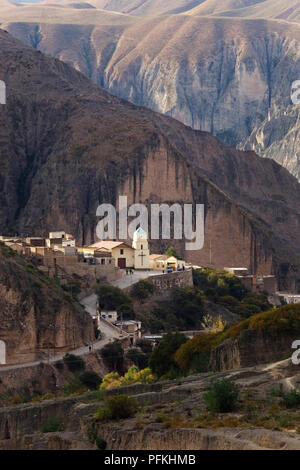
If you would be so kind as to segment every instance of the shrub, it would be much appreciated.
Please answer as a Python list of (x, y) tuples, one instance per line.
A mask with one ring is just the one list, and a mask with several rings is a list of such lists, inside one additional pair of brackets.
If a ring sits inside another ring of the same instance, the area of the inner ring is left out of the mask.
[(132, 397), (125, 395), (117, 395), (119, 396), (108, 397), (105, 401), (110, 415), (113, 420), (125, 419), (133, 417), (136, 413), (138, 406), (136, 400)]
[(120, 386), (120, 377), (118, 373), (116, 372), (111, 372), (103, 377), (102, 384), (101, 382), (100, 389), (103, 390), (118, 387)]
[(122, 306), (126, 305), (128, 306), (132, 306), (132, 301), (129, 296), (120, 289), (120, 288), (108, 285), (101, 285), (96, 287), (96, 294), (98, 295), (99, 303), (100, 308), (106, 310), (118, 310)]
[(126, 355), (126, 358), (135, 364), (139, 369), (143, 369), (147, 367), (148, 363), (148, 356), (145, 354), (144, 354), (137, 349), (135, 348), (131, 349), (130, 349)]
[(149, 295), (153, 293), (155, 289), (155, 285), (151, 282), (148, 280), (141, 280), (135, 284), (134, 285), (131, 290), (131, 295), (136, 298), (140, 300), (144, 300), (144, 299), (148, 298)]
[(73, 377), (69, 379), (68, 380), (68, 384), (63, 387), (63, 394), (66, 396), (73, 395), (75, 396), (83, 394), (87, 392), (88, 390), (86, 386), (80, 381), (78, 377)]
[(80, 357), (73, 354), (71, 354), (67, 353), (63, 358), (64, 363), (67, 365), (68, 369), (72, 372), (80, 371), (85, 369), (85, 364), (84, 360)]
[(59, 361), (61, 360), (57, 361), (54, 365), (58, 370), (63, 370), (64, 366), (64, 365), (63, 361)]
[(125, 395), (116, 395), (118, 396), (109, 397), (105, 398), (106, 407), (100, 406), (95, 415), (95, 420), (115, 420), (131, 418), (136, 414), (138, 407), (137, 403), (135, 399), (129, 396)]
[(97, 437), (95, 442), (98, 450), (106, 450), (107, 444), (107, 442), (103, 439), (101, 437)]
[(287, 393), (286, 394), (282, 394), (282, 401), (286, 406), (288, 408), (292, 408), (300, 406), (300, 394), (298, 390), (294, 388)]
[(150, 357), (149, 362), (149, 366), (153, 372), (155, 374), (160, 377), (169, 372), (172, 366), (177, 367), (177, 365), (174, 361), (174, 356), (179, 347), (187, 341), (187, 337), (181, 333), (177, 332), (175, 333), (169, 333), (165, 335), (160, 343), (154, 349)]
[(141, 338), (136, 341), (136, 346), (140, 348), (144, 354), (151, 354), (152, 352), (152, 344), (149, 340)]
[(101, 355), (104, 361), (108, 367), (112, 370), (117, 371), (121, 373), (123, 372), (124, 354), (124, 353), (121, 342), (116, 340), (112, 343), (107, 344), (101, 351)]
[(42, 431), (43, 433), (58, 432), (62, 430), (62, 427), (61, 422), (59, 418), (55, 418), (53, 419), (49, 419), (46, 424), (42, 427)]
[(219, 412), (223, 413), (233, 411), (236, 405), (238, 399), (239, 393), (239, 388), (230, 380), (225, 378), (221, 380), (213, 380), (209, 386), (208, 390), (203, 396), (205, 402), (209, 411), (215, 412)]
[(19, 404), (24, 403), (24, 399), (19, 395), (15, 395), (9, 402), (9, 404), (14, 405), (15, 405)]
[(96, 390), (99, 386), (101, 383), (101, 379), (99, 375), (93, 371), (88, 370), (90, 371), (85, 371), (81, 374), (78, 377), (81, 383), (85, 385), (88, 389), (92, 390)]
[(101, 386), (100, 385), (101, 390), (116, 388), (123, 386), (140, 383), (149, 384), (155, 382), (155, 377), (152, 373), (151, 369), (147, 368), (140, 370), (135, 366), (131, 366), (123, 377), (118, 374), (114, 372), (107, 374), (103, 379)]

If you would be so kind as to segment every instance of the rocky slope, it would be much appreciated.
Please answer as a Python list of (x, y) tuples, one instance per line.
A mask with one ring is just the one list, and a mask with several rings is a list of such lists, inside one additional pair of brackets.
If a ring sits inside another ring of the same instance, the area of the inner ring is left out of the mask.
[[(234, 381), (241, 391), (238, 407), (234, 412), (211, 414), (206, 411), (203, 396), (212, 378), (211, 374), (201, 374), (184, 378), (178, 381), (162, 382), (151, 385), (135, 385), (107, 391), (109, 395), (128, 394), (135, 398), (140, 408), (136, 417), (115, 422), (95, 422), (94, 417), (98, 407), (104, 405), (97, 393), (91, 393), (77, 397), (45, 401), (38, 404), (24, 404), (0, 409), (0, 450), (36, 450), (46, 449), (50, 450), (97, 449), (92, 438), (98, 436), (107, 442), (107, 450), (265, 450), (269, 449), (277, 450), (300, 449), (300, 442), (298, 430), (299, 416), (297, 408), (287, 410), (274, 395), (270, 394), (271, 390), (278, 389), (280, 382), (286, 392), (289, 383), (299, 383), (299, 367), (292, 366), (287, 360), (277, 364), (242, 369), (217, 374), (213, 377), (219, 379), (226, 377)], [(58, 432), (42, 432), (43, 427), (52, 420), (56, 420), (64, 430)]]
[(65, 295), (61, 289), (57, 287), (55, 283), (38, 271), (9, 249), (1, 245), (0, 250), (0, 339), (6, 343), (6, 364), (14, 364), (34, 361), (47, 357), (48, 349), (52, 352), (55, 347), (56, 352), (73, 349), (90, 343), (94, 337), (93, 323), (90, 316), (82, 310), (80, 306)]
[[(299, 56), (300, 34), (294, 16), (290, 23), (282, 16), (282, 2), (256, 2), (252, 7), (257, 14), (256, 19), (238, 18), (216, 18), (211, 14), (224, 3), (203, 2), (199, 7), (207, 17), (181, 14), (155, 17), (137, 17), (138, 9), (128, 2), (117, 2), (120, 10), (129, 14), (117, 14), (100, 8), (115, 9), (116, 2), (90, 2), (93, 7), (75, 8), (80, 3), (62, 2), (32, 6), (1, 8), (2, 27), (31, 46), (67, 62), (113, 94), (137, 104), (171, 116), (194, 128), (212, 133), (231, 145), (254, 150), (262, 156), (274, 158), (300, 179), (299, 150), (299, 109), (291, 101), (291, 83), (300, 78), (300, 60)], [(143, 2), (143, 9), (149, 8), (158, 14), (161, 10), (156, 3)], [(174, 8), (186, 2), (171, 3)], [(256, 11), (261, 7), (261, 15)], [(241, 8), (233, 11), (241, 13)], [(135, 6), (142, 2), (135, 1)]]
[[(209, 134), (187, 128), (177, 121), (127, 103), (105, 92), (74, 70), (58, 60), (49, 58), (15, 40), (7, 33), (0, 31), (0, 79), (5, 79), (7, 86), (7, 105), (0, 108), (1, 201), (0, 212), (0, 231), (40, 234), (63, 227), (78, 238), (79, 242), (89, 243), (95, 239), (96, 210), (100, 202), (116, 202), (118, 195), (128, 194), (128, 205), (135, 201), (144, 202), (148, 205), (153, 202), (205, 203), (205, 248), (198, 252), (186, 252), (185, 257), (198, 264), (212, 264), (219, 267), (230, 265), (246, 265), (253, 272), (266, 273), (275, 272), (280, 279), (282, 288), (297, 287), (299, 260), (300, 187), (295, 178), (272, 160), (262, 159), (252, 152), (244, 153), (228, 147)], [(163, 250), (170, 242), (152, 244), (152, 250)], [(184, 254), (183, 243), (178, 243), (178, 249)]]

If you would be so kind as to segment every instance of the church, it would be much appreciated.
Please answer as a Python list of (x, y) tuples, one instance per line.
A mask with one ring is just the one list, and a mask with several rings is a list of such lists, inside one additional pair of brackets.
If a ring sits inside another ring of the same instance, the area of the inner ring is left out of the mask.
[(107, 240), (103, 241), (99, 241), (89, 247), (89, 249), (92, 249), (111, 252), (115, 262), (116, 267), (123, 269), (129, 268), (140, 269), (150, 269), (150, 256), (147, 233), (140, 227), (134, 233), (132, 245), (126, 242), (120, 241), (111, 241)]

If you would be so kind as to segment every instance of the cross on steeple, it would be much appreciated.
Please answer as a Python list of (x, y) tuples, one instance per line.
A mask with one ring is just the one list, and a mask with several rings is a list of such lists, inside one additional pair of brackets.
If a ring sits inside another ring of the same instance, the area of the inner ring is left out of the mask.
[(142, 258), (141, 261), (141, 262), (142, 267), (144, 263), (143, 262), (145, 256), (147, 256), (143, 253), (142, 253), (137, 256), (140, 256)]

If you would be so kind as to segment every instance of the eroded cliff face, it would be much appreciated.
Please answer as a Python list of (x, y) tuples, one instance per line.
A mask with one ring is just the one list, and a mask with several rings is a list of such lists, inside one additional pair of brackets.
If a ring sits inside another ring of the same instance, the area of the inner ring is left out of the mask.
[(225, 341), (211, 353), (210, 365), (210, 369), (216, 371), (222, 371), (235, 369), (267, 363), (271, 361), (280, 361), (287, 355), (291, 355), (291, 346), (295, 339), (297, 333), (289, 334), (285, 332), (275, 338), (268, 332), (263, 332), (253, 329), (242, 331), (236, 339), (229, 339)]
[(78, 304), (65, 295), (61, 289), (56, 286), (54, 282), (28, 265), (17, 255), (11, 252), (5, 247), (0, 247), (0, 340), (5, 341), (6, 351), (6, 364), (14, 364), (34, 361), (47, 357), (48, 352), (71, 350), (88, 344), (94, 340), (94, 331), (92, 319)]
[[(88, 244), (95, 240), (97, 223), (96, 210), (101, 202), (116, 204), (119, 195), (128, 195), (128, 205), (133, 202), (152, 203), (200, 203), (205, 205), (205, 245), (202, 251), (185, 253), (183, 244), (178, 242), (178, 250), (189, 260), (199, 264), (223, 267), (227, 265), (244, 265), (254, 273), (275, 273), (279, 276), (282, 288), (297, 288), (299, 262), (300, 186), (296, 179), (273, 161), (261, 158), (252, 152), (242, 152), (225, 145), (209, 134), (187, 128), (179, 122), (125, 102), (103, 91), (76, 71), (59, 61), (45, 56), (15, 40), (8, 33), (0, 32), (0, 79), (5, 79), (7, 86), (7, 105), (0, 108), (1, 203), (0, 210), (0, 232), (45, 235), (48, 231), (62, 228), (75, 235), (79, 243)], [(172, 241), (153, 242), (152, 250), (162, 252)]]
[[(264, 157), (270, 157), (282, 164), (299, 179), (299, 166), (298, 111), (291, 101), (291, 83), (300, 78), (300, 66), (299, 51), (300, 37), (298, 25), (282, 21), (274, 21), (237, 19), (176, 15), (147, 18), (120, 15), (119, 19), (95, 9), (94, 19), (87, 9), (83, 15), (79, 10), (68, 11), (63, 8), (55, 9), (56, 21), (44, 21), (44, 8), (35, 8), (33, 16), (36, 20), (29, 23), (27, 18), (22, 18), (22, 9), (4, 17), (2, 25), (14, 35), (33, 46), (72, 65), (111, 93), (137, 104), (171, 116), (196, 129), (210, 132), (231, 145), (254, 150)], [(14, 19), (14, 15), (18, 15), (18, 23)]]

